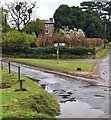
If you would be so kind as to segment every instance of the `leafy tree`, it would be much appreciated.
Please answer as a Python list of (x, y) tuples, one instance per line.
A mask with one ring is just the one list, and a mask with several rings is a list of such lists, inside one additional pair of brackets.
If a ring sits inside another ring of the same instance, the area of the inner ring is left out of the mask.
[(105, 26), (106, 24), (106, 28), (104, 27), (105, 36), (104, 34), (105, 38), (106, 38), (110, 40), (111, 42), (111, 33), (110, 35), (111, 31), (111, 1), (107, 2), (106, 2), (105, 6), (102, 8), (103, 12), (103, 14), (102, 14), (105, 19), (103, 19), (103, 25)]
[(8, 13), (11, 19), (10, 22), (11, 23), (14, 25), (15, 25), (15, 26), (20, 32), (22, 29), (23, 28), (27, 25), (31, 18), (32, 12), (36, 5), (36, 2), (32, 3), (28, 3), (27, 1), (21, 1), (23, 2), (16, 1), (16, 2), (8, 4), (6, 4), (8, 11)]
[[(104, 38), (108, 38), (107, 39), (111, 40), (111, 34), (110, 36), (111, 28), (111, 1), (105, 0), (98, 1), (94, 0), (92, 3), (91, 1), (87, 2), (83, 2), (81, 3), (82, 9), (88, 10), (88, 11), (92, 10), (92, 12), (96, 12), (94, 11), (98, 12), (98, 14), (102, 21), (102, 26), (101, 29), (102, 27), (102, 32), (105, 33), (101, 36)], [(93, 3), (93, 6), (92, 4)]]
[(1, 28), (3, 33), (10, 30), (10, 27), (8, 23), (7, 22), (7, 12), (2, 6), (0, 9), (0, 15), (1, 19), (0, 20)]
[(45, 32), (45, 27), (44, 22), (38, 19), (37, 19), (35, 20), (34, 20), (28, 23), (23, 30), (27, 33), (32, 34), (34, 32), (38, 38), (38, 35), (46, 33)]
[(102, 37), (102, 22), (100, 18), (99, 17), (92, 14), (89, 14), (88, 12), (88, 15), (86, 10), (86, 15), (85, 19), (86, 17), (85, 21), (86, 23), (83, 30), (85, 31), (87, 37), (92, 37), (90, 38), (97, 37)]
[[(89, 10), (83, 11), (81, 8), (73, 6), (74, 7), (69, 7), (66, 5), (62, 5), (55, 11), (54, 15), (55, 23), (55, 29), (63, 28), (65, 25), (65, 27), (68, 26), (70, 30), (71, 29), (75, 28), (79, 29), (82, 29), (85, 33), (87, 38), (88, 37), (101, 37), (102, 35), (102, 24), (99, 13), (96, 11)], [(91, 29), (90, 27), (92, 26), (91, 24), (93, 23), (95, 27), (96, 28)], [(68, 10), (65, 10), (66, 9)]]
[(91, 1), (86, 1), (79, 4), (84, 8), (82, 9), (88, 10), (92, 10), (96, 9), (95, 2)]
[(71, 28), (75, 28), (79, 29), (79, 28), (83, 29), (84, 25), (84, 15), (81, 9), (78, 7), (73, 6), (72, 8), (71, 6), (71, 11), (70, 12), (72, 13), (71, 18), (72, 23), (71, 21), (72, 25), (68, 26)]
[[(55, 24), (55, 28), (58, 29), (63, 27), (64, 26), (69, 26), (71, 24), (70, 15), (71, 17), (70, 7), (67, 5), (61, 5), (55, 12), (54, 16)], [(61, 25), (61, 23), (62, 23), (62, 24)]]
[(4, 52), (7, 53), (15, 53), (21, 51), (22, 51), (27, 48), (32, 47), (32, 43), (35, 43), (36, 37), (34, 34), (30, 35), (25, 33), (26, 32), (21, 32), (16, 30), (13, 30), (3, 33), (3, 38), (2, 42), (3, 54)]
[(104, 9), (102, 9), (105, 13), (102, 14), (109, 16), (108, 17), (108, 21), (110, 21), (111, 19), (111, 1), (108, 2), (104, 5), (106, 6), (102, 8)]

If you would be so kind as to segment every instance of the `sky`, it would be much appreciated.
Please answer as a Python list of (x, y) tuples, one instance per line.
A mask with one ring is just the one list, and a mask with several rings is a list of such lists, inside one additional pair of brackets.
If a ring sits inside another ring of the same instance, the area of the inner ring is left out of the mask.
[[(33, 14), (33, 19), (36, 18), (43, 19), (47, 19), (52, 18), (56, 9), (58, 9), (59, 6), (63, 4), (67, 4), (69, 7), (74, 6), (80, 6), (80, 3), (84, 1), (90, 1), (92, 0), (29, 0), (27, 1), (36, 2), (34, 1), (38, 2), (36, 3), (37, 5), (35, 6), (37, 6), (34, 11)], [(10, 2), (16, 1), (14, 0), (0, 0), (1, 1), (4, 3), (5, 1), (5, 3)], [(20, 0), (22, 1), (24, 0)]]
[(38, 0), (37, 4), (38, 2), (38, 5), (37, 14), (40, 19), (46, 19), (52, 17), (53, 17), (53, 15), (56, 9), (58, 9), (59, 6), (63, 4), (67, 4), (69, 6), (79, 6), (81, 1), (82, 2), (85, 0)]

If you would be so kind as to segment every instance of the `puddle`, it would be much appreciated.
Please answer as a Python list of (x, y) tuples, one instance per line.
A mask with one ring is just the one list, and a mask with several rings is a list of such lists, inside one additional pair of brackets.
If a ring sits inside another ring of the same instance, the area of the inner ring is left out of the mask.
[(93, 96), (97, 97), (105, 97), (105, 96), (97, 94)]
[(83, 102), (78, 101), (74, 102), (69, 102), (69, 101), (65, 103), (61, 103), (60, 105), (61, 109), (61, 115), (60, 115), (55, 118), (99, 118), (104, 116), (104, 112), (100, 110), (94, 109), (88, 104)]

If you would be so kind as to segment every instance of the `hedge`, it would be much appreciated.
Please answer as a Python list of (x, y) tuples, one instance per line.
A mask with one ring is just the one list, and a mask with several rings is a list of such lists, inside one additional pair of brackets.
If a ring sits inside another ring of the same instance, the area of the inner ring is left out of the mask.
[[(23, 50), (23, 48), (21, 51), (17, 51), (13, 53), (13, 55), (18, 57), (33, 58), (44, 58), (42, 59), (49, 58), (56, 58), (57, 48), (51, 47), (39, 47), (35, 48), (28, 48)], [(79, 58), (83, 57), (88, 56), (88, 52), (90, 52), (92, 56), (93, 54), (94, 56), (95, 50), (93, 49), (82, 47), (60, 47), (59, 51), (60, 55), (60, 58)]]

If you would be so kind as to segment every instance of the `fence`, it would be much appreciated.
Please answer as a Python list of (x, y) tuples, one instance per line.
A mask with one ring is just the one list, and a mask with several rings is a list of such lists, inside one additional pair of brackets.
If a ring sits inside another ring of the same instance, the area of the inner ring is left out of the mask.
[(1, 69), (2, 71), (4, 67), (3, 63), (9, 64), (8, 65), (8, 71), (10, 75), (11, 73), (11, 66), (16, 67), (18, 70), (18, 74), (17, 72), (18, 76), (18, 81), (20, 85), (20, 90), (23, 90), (22, 85), (23, 79), (22, 81), (20, 77), (21, 75), (20, 68), (21, 70), (20, 66), (17, 66), (8, 61), (4, 60), (0, 60), (1, 62)]

